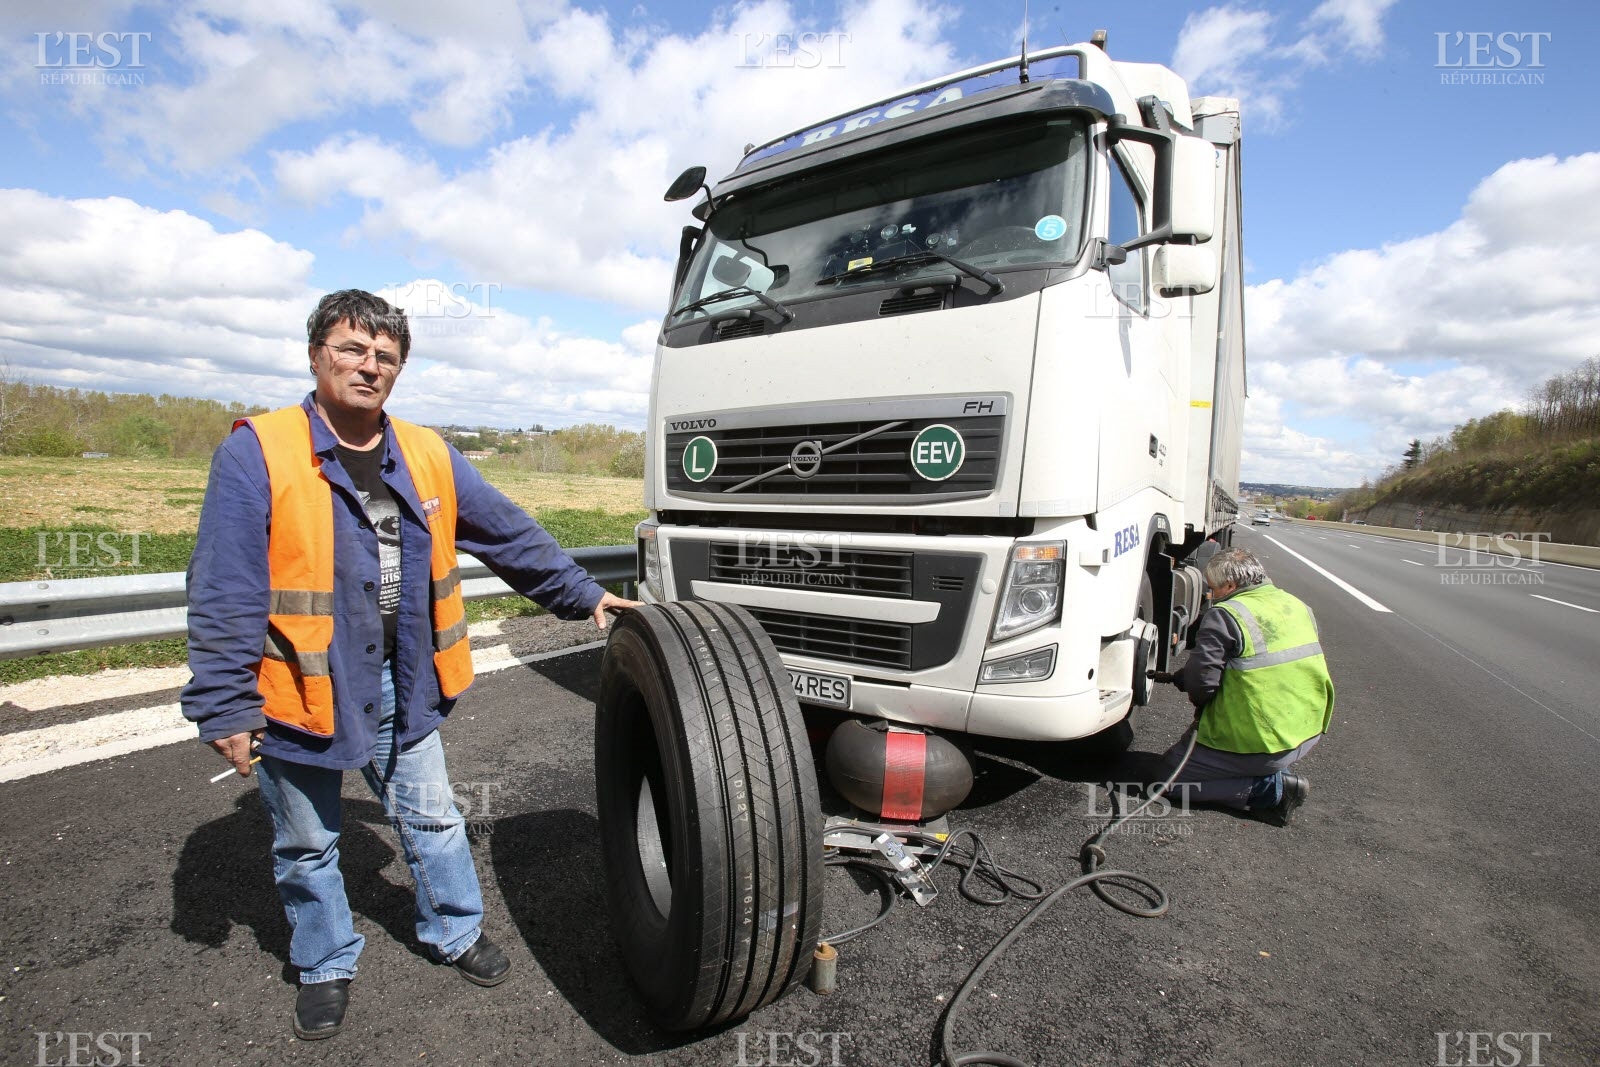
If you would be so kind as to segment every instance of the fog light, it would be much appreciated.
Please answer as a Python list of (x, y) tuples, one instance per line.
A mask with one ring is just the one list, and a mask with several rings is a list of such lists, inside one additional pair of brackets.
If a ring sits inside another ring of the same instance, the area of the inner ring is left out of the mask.
[(1053, 645), (1047, 647), (983, 663), (980, 672), (980, 683), (1001, 683), (1044, 680), (1052, 675), (1057, 647)]

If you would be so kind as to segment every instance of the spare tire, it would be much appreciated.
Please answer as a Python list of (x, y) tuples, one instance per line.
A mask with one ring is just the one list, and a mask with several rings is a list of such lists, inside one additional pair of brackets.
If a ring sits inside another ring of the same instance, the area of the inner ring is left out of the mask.
[(776, 999), (805, 976), (820, 934), (823, 880), (822, 823), (816, 775), (800, 710), (781, 659), (770, 639), (744, 608), (700, 602), (680, 602), (629, 610), (615, 619), (602, 663), (595, 740), (597, 804), (608, 908), (627, 971), (652, 1019), (667, 1029), (696, 1029), (738, 1019)]

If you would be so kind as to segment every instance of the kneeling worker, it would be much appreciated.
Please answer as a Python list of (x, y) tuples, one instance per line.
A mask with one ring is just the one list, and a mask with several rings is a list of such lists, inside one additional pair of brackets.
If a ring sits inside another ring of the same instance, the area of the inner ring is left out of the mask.
[[(1154, 674), (1183, 690), (1200, 713), (1194, 753), (1169, 792), (1187, 791), (1188, 800), (1258, 813), (1267, 821), (1283, 827), (1310, 792), (1308, 779), (1285, 770), (1313, 748), (1330, 724), (1335, 694), (1311, 611), (1302, 601), (1269, 583), (1262, 564), (1250, 553), (1238, 548), (1219, 551), (1204, 568), (1214, 606), (1201, 619), (1195, 649), (1179, 672)], [(1182, 740), (1164, 755), (1162, 780), (1172, 773), (1187, 746)]]

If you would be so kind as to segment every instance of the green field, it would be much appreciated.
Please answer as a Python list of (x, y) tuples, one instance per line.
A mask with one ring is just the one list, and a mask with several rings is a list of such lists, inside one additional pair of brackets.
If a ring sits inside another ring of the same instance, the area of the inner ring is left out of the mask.
[[(204, 463), (166, 459), (104, 461), (0, 457), (0, 496), (9, 525), (0, 527), (0, 582), (184, 571), (191, 555), (207, 469)], [(641, 485), (636, 480), (574, 475), (539, 474), (490, 466), (482, 470), (487, 479), (530, 513), (566, 547), (632, 543), (634, 525), (643, 518)], [(57, 674), (83, 674), (109, 668), (175, 666), (185, 663), (184, 642), (172, 640), (0, 661), (0, 685)], [(467, 604), (469, 621), (540, 613), (536, 605), (518, 596)]]

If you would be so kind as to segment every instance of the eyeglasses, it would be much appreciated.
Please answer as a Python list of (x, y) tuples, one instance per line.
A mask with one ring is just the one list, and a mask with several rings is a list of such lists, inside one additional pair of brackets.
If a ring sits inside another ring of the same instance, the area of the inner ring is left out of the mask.
[(336, 366), (347, 369), (362, 366), (370, 356), (374, 358), (383, 373), (395, 373), (402, 365), (401, 357), (397, 353), (376, 349), (369, 349), (360, 345), (348, 344), (335, 347), (324, 344), (323, 346), (331, 355)]

